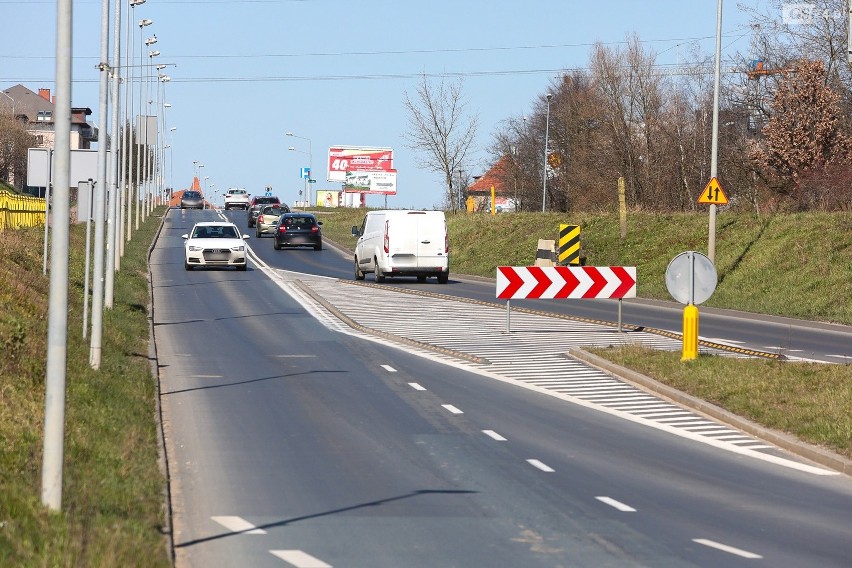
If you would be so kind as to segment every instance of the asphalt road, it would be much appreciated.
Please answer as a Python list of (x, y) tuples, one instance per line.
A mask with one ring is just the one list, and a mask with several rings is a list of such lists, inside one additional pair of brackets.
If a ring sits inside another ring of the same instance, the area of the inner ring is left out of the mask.
[[(753, 459), (473, 373), (406, 350), (334, 331), (318, 320), (260, 269), (184, 271), (181, 235), (197, 220), (214, 218), (213, 211), (171, 211), (150, 258), (154, 291), (154, 326), (168, 464), (177, 566), (395, 566), (849, 566), (852, 561), (852, 486), (848, 477), (796, 470)], [(271, 239), (250, 242), (269, 266), (306, 273), (341, 270), (346, 261), (333, 249), (272, 251)], [(442, 291), (468, 286), (453, 280)], [(240, 212), (229, 213), (241, 226)], [(403, 298), (397, 312), (405, 318)]]

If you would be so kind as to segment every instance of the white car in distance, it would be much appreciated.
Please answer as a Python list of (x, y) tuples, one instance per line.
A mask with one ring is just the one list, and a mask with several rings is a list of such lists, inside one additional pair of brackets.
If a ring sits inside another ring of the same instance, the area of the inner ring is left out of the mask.
[(248, 210), (250, 202), (250, 194), (245, 189), (231, 188), (226, 192), (224, 199), (224, 208), (228, 210), (236, 208)]
[(182, 235), (185, 242), (185, 269), (189, 271), (197, 266), (206, 267), (227, 267), (232, 266), (241, 271), (247, 271), (246, 240), (250, 235), (241, 234), (237, 226), (231, 222), (201, 222), (194, 225), (191, 233)]

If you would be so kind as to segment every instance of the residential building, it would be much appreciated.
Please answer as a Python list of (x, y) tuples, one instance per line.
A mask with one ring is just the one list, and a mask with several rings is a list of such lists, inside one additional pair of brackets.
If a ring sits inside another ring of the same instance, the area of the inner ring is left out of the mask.
[[(55, 104), (50, 89), (40, 88), (37, 93), (19, 84), (2, 91), (6, 96), (0, 97), (0, 104), (7, 108), (11, 107), (16, 117), (26, 124), (26, 128), (29, 133), (36, 137), (36, 147), (53, 148), (55, 139)], [(71, 136), (70, 149), (90, 149), (92, 142), (98, 142), (98, 129), (86, 119), (93, 113), (89, 107), (72, 107)]]

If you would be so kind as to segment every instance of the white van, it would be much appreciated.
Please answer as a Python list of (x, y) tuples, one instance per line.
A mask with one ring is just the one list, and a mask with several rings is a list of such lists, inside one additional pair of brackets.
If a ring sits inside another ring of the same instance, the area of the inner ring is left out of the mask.
[(352, 235), (358, 239), (355, 249), (354, 268), (356, 280), (363, 280), (366, 273), (374, 273), (376, 282), (384, 282), (386, 277), (407, 276), (416, 276), (419, 281), (425, 281), (427, 277), (435, 276), (440, 284), (447, 284), (449, 275), (449, 244), (445, 217), (443, 211), (388, 210), (368, 211), (360, 227), (352, 226)]

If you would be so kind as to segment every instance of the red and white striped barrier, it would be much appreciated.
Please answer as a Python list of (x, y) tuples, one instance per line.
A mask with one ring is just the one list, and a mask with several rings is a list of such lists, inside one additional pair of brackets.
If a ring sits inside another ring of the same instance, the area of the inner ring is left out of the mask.
[(497, 267), (496, 282), (496, 298), (502, 299), (616, 299), (636, 297), (636, 267), (622, 267), (618, 266), (604, 267), (581, 266), (527, 267), (502, 267)]

